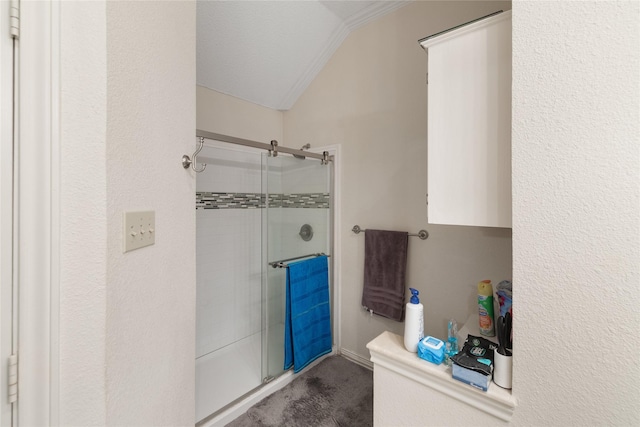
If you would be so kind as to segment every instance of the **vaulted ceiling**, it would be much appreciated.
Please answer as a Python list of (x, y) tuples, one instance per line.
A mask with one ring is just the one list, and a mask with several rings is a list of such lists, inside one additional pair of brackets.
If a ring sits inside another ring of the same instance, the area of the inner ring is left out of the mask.
[(311, 0), (277, 1), (210, 1), (198, 0), (197, 5), (197, 84), (242, 99), (277, 110), (287, 110), (292, 106), (350, 32), (367, 23), (406, 5), (409, 1), (363, 1), (355, 0), (329, 1)]

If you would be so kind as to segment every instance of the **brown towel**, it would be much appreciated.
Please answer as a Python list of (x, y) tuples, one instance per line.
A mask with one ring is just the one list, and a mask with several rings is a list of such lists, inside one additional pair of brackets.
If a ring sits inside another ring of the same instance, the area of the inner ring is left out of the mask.
[(403, 232), (376, 230), (367, 229), (365, 236), (365, 251), (364, 282), (362, 300), (363, 307), (375, 314), (402, 322), (404, 318), (405, 304), (404, 298), (408, 240), (408, 232)]

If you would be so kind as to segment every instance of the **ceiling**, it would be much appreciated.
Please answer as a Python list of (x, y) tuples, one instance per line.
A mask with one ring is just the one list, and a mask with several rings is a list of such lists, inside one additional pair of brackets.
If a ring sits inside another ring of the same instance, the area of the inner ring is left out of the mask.
[(375, 1), (343, 0), (337, 1), (303, 0), (285, 1), (213, 1), (197, 0), (197, 84), (260, 105), (279, 110), (289, 110), (351, 31), (410, 2), (401, 0)]

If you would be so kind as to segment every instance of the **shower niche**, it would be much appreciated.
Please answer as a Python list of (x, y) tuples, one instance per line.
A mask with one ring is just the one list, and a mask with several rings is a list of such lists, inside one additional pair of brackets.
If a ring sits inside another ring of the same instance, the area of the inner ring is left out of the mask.
[(204, 171), (196, 175), (196, 419), (200, 422), (252, 392), (259, 391), (261, 386), (284, 373), (285, 268), (274, 268), (269, 263), (316, 253), (331, 253), (331, 204), (332, 164), (307, 156), (303, 158), (280, 153), (276, 157), (269, 151), (207, 139), (197, 161), (208, 165)]

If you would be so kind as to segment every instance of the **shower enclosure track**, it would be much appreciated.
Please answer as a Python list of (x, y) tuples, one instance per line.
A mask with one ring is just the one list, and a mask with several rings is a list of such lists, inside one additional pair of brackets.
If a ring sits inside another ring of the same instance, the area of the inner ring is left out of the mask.
[[(197, 156), (204, 144), (204, 139), (219, 141), (240, 145), (266, 150), (268, 151), (270, 156), (276, 157), (280, 153), (290, 154), (300, 158), (300, 149), (293, 149), (285, 147), (279, 147), (277, 140), (271, 140), (269, 144), (230, 136), (196, 129), (196, 137), (200, 138), (200, 144), (198, 148), (191, 158), (187, 155), (183, 155), (182, 160), (182, 164), (185, 169), (192, 167), (195, 172), (203, 172), (206, 166), (203, 164), (201, 168), (196, 168)], [(328, 164), (329, 161), (333, 161), (334, 157), (325, 151), (321, 154), (306, 151), (303, 156), (320, 160), (322, 164)]]

